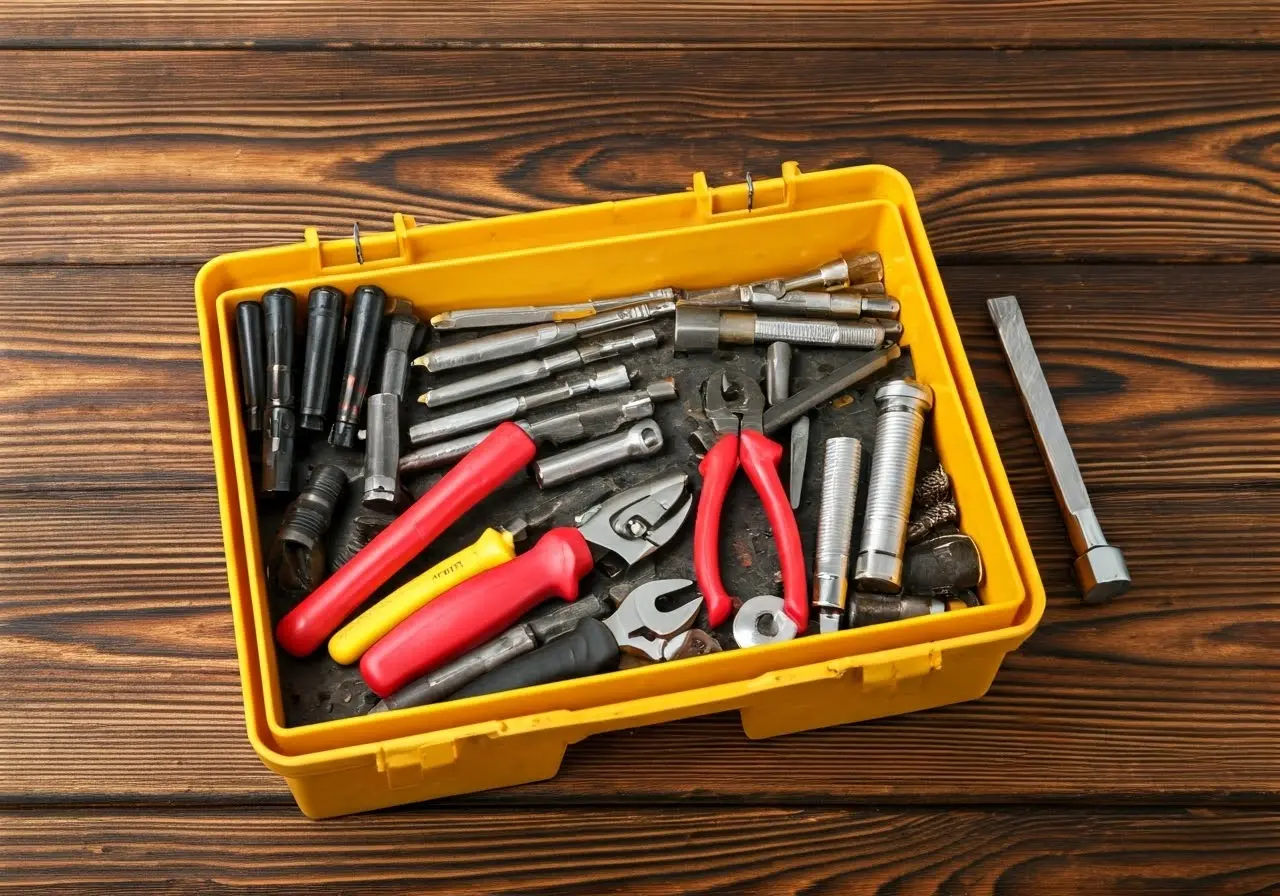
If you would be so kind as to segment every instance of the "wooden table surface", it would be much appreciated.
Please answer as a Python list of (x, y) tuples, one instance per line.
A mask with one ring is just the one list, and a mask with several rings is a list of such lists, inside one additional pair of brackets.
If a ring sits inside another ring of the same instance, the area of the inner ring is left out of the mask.
[[(463, 4), (199, 2), (0, 2), (0, 669), (11, 690), (0, 704), (0, 889), (24, 892), (548, 892), (737, 892), (1009, 894), (1280, 893), (1280, 125), (1280, 7), (1240, 0), (880, 2), (730, 0)], [(571, 748), (558, 778), (534, 785), (324, 823), (306, 821), (245, 739), (191, 290), (197, 266), (218, 253), (296, 240), (308, 224), (329, 238), (388, 226), (396, 210), (430, 223), (680, 190), (699, 169), (716, 185), (773, 173), (789, 158), (806, 170), (885, 162), (912, 180), (1050, 598), (1044, 622), (982, 700), (922, 714), (750, 743), (731, 714), (600, 736)], [(983, 307), (988, 295), (1018, 293), (1107, 532), (1127, 552), (1136, 588), (1109, 607), (1082, 607), (1068, 576), (1069, 544)]]

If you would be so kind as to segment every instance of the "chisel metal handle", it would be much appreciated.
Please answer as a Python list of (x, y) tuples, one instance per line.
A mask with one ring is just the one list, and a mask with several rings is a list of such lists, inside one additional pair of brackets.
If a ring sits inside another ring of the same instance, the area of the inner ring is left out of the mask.
[(1093, 508), (1078, 465), (1034, 348), (1016, 297), (1005, 296), (988, 300), (988, 307), (1050, 477), (1073, 546), (1077, 554), (1074, 570), (1086, 603), (1101, 603), (1126, 592), (1130, 584), (1130, 578), (1122, 552), (1107, 542)]

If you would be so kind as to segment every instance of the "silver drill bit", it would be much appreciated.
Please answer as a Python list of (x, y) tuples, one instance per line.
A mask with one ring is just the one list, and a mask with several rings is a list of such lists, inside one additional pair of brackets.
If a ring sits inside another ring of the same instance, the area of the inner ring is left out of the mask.
[(645, 328), (629, 333), (590, 343), (540, 358), (530, 359), (455, 381), (434, 386), (420, 395), (419, 402), (433, 408), (448, 405), (546, 379), (558, 372), (580, 368), (590, 363), (656, 346), (660, 340), (654, 330)]
[[(793, 511), (799, 507), (807, 461), (810, 424), (808, 416), (801, 416), (791, 424), (789, 444), (789, 471), (788, 494)], [(789, 398), (790, 390), (792, 348), (786, 343), (770, 343), (766, 353), (766, 399), (770, 407)]]
[(584, 337), (616, 330), (675, 313), (675, 301), (664, 301), (628, 306), (574, 321), (545, 323), (503, 332), (492, 333), (470, 340), (432, 349), (414, 360), (414, 365), (424, 367), (431, 372), (440, 372), (525, 355)]
[[(644, 389), (588, 400), (571, 409), (543, 412), (515, 422), (537, 442), (559, 445), (612, 433), (628, 423), (653, 416), (655, 402), (673, 400), (677, 395), (673, 380), (661, 380), (649, 384)], [(484, 430), (422, 447), (400, 459), (400, 473), (405, 474), (447, 465), (461, 459), (489, 435), (492, 430)]]
[(365, 507), (376, 510), (394, 510), (398, 499), (399, 489), (398, 475), (400, 439), (399, 415), (400, 403), (398, 395), (387, 392), (369, 396), (366, 403), (367, 425), (363, 503)]
[(1123, 553), (1107, 542), (1096, 515), (1015, 296), (988, 299), (988, 307), (1016, 385), (1050, 476), (1055, 494), (1077, 557), (1072, 567), (1086, 603), (1103, 603), (1128, 591), (1131, 581)]
[(822, 489), (815, 554), (813, 604), (818, 613), (820, 632), (839, 631), (845, 611), (849, 554), (861, 464), (862, 446), (857, 438), (839, 437), (828, 439), (825, 444)]
[(891, 380), (879, 388), (876, 394), (878, 410), (867, 503), (860, 551), (857, 559), (855, 577), (858, 587), (874, 591), (891, 592), (899, 590), (901, 584), (902, 560), (925, 416), (933, 402), (932, 389), (910, 378)]
[(552, 610), (504, 632), (496, 638), (412, 682), (371, 708), (369, 714), (409, 708), (439, 702), (483, 674), (558, 637), (571, 631), (585, 618), (603, 618), (614, 611), (617, 603), (611, 598), (588, 593), (572, 603), (558, 605)]
[(606, 393), (626, 389), (630, 384), (631, 376), (624, 364), (614, 364), (591, 370), (571, 373), (557, 381), (522, 394), (501, 399), (469, 409), (429, 419), (408, 429), (409, 442), (416, 446), (424, 445), (523, 416), (534, 409), (562, 402), (591, 392)]
[(533, 324), (578, 319), (618, 308), (654, 301), (673, 301), (679, 298), (679, 292), (672, 288), (660, 288), (632, 295), (580, 303), (536, 306), (494, 307), (455, 310), (436, 315), (430, 321), (433, 327), (440, 330), (453, 330), (526, 326)]
[(688, 300), (690, 305), (728, 309), (743, 308), (771, 313), (851, 319), (864, 318), (897, 319), (900, 313), (900, 304), (897, 299), (885, 296), (868, 296), (810, 291), (791, 291), (778, 296), (754, 286), (744, 286), (728, 290), (713, 291)]
[(534, 462), (533, 467), (534, 478), (540, 488), (548, 488), (564, 484), (594, 473), (635, 460), (654, 456), (664, 448), (664, 439), (660, 428), (654, 420), (647, 418), (624, 432), (607, 436)]
[(895, 321), (864, 320), (846, 321), (762, 316), (750, 312), (728, 311), (689, 305), (677, 307), (675, 326), (675, 349), (683, 351), (713, 351), (722, 344), (748, 345), (776, 341), (805, 345), (876, 349), (889, 342), (896, 342), (902, 327)]

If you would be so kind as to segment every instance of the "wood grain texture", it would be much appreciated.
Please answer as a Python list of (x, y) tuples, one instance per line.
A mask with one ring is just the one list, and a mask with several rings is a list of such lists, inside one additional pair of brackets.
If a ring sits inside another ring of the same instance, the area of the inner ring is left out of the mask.
[(1075, 896), (1079, 893), (1256, 896), (1280, 888), (1280, 816), (1268, 812), (923, 811), (833, 811), (671, 808), (625, 811), (405, 811), (316, 823), (288, 810), (8, 813), (1, 815), (0, 868), (7, 870), (0, 888), (47, 893), (151, 893), (444, 892), (460, 894), (680, 894), (716, 892), (827, 893), (857, 896), (908, 893), (959, 896)]
[(0, 3), (0, 46), (43, 47), (296, 47), (310, 45), (344, 48), (381, 47), (645, 47), (649, 46), (774, 47), (814, 46), (878, 48), (977, 46), (982, 47), (1141, 46), (1269, 46), (1280, 42), (1280, 17), (1272, 4), (1222, 0), (1191, 4), (1168, 0), (1135, 4), (1112, 0), (1069, 0), (966, 3), (962, 10), (941, 0), (883, 2), (820, 0), (772, 3), (759, 0), (651, 0), (610, 4), (599, 0), (550, 4), (527, 0), (503, 0), (487, 3), (442, 2), (425, 5), (375, 1), (355, 7), (313, 2), (241, 0), (160, 6), (147, 0), (110, 0), (88, 6), (69, 0)]
[[(1218, 491), (1280, 484), (1280, 282), (1273, 266), (1084, 266), (1062, 265), (984, 267), (959, 265), (943, 268), (944, 280), (1004, 458), (1020, 498), (1047, 497), (1047, 482), (985, 311), (985, 297), (1010, 292), (1018, 293), (1087, 479), (1106, 519), (1111, 492), (1129, 489)], [(212, 459), (191, 285), (196, 268), (111, 267), (55, 268), (0, 266), (0, 353), (8, 379), (0, 397), (0, 491), (138, 487), (205, 489), (211, 483)], [(56, 294), (57, 304), (33, 300)]]
[(1054, 52), (1050, 53), (805, 51), (777, 53), (647, 51), (518, 53), (478, 51), (405, 53), (0, 52), (0, 262), (200, 262), (222, 252), (297, 240), (307, 224), (330, 236), (349, 234), (352, 221), (383, 229), (397, 210), (429, 223), (682, 190), (699, 168), (715, 183), (740, 182), (744, 171), (772, 175), (787, 158), (812, 171), (875, 161), (896, 166), (916, 185), (934, 249), (946, 260), (1252, 260), (1280, 258), (1280, 231), (1273, 225), (1280, 180), (1273, 149), (1280, 71), (1268, 53), (1186, 52), (1175, 57), (1159, 52)]

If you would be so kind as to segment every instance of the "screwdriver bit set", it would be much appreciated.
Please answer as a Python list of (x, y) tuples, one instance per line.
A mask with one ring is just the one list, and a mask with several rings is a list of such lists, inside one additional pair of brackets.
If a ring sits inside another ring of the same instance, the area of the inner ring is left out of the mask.
[(1038, 618), (1043, 596), (909, 190), (897, 174), (873, 167), (803, 176), (789, 163), (781, 179), (755, 182), (756, 209), (739, 208), (737, 186), (645, 200), (644, 214), (621, 212), (628, 203), (544, 213), (559, 222), (544, 239), (523, 217), (419, 229), (399, 215), (394, 235), (365, 235), (362, 247), (311, 241), (269, 258), (251, 252), (212, 261), (197, 283), (231, 578), (251, 737), (267, 764), (284, 774), (305, 813), (320, 817), (553, 775), (566, 746), (596, 731), (736, 707), (750, 736), (769, 736), (977, 697)]

